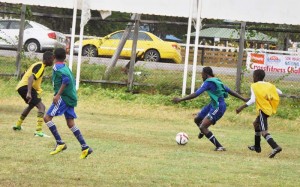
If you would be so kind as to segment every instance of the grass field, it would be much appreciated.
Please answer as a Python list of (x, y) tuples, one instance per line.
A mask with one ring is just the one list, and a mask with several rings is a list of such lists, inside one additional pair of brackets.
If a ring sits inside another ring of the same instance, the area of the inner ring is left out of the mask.
[[(81, 130), (88, 144), (95, 150), (86, 160), (80, 160), (80, 145), (65, 124), (63, 117), (53, 118), (63, 139), (68, 144), (68, 150), (52, 157), (49, 153), (54, 147), (55, 143), (54, 138), (40, 138), (34, 136), (36, 109), (29, 115), (24, 124), (24, 131), (15, 133), (11, 128), (26, 105), (14, 90), (16, 81), (0, 79), (0, 169), (0, 186), (152, 186), (300, 186), (300, 142), (299, 129), (300, 119), (297, 115), (294, 120), (289, 120), (276, 116), (269, 118), (270, 131), (275, 140), (283, 147), (283, 151), (272, 160), (267, 157), (271, 149), (262, 138), (262, 152), (258, 154), (248, 150), (247, 145), (253, 144), (254, 134), (252, 127), (252, 122), (255, 118), (253, 108), (245, 109), (242, 114), (236, 115), (233, 110), (228, 110), (225, 115), (211, 130), (223, 145), (227, 148), (227, 152), (215, 152), (212, 144), (205, 138), (197, 139), (198, 130), (193, 122), (193, 114), (197, 112), (198, 108), (187, 108), (171, 104), (167, 106), (159, 103), (146, 102), (142, 99), (119, 99), (83, 88), (79, 92), (79, 104), (76, 110), (78, 115), (77, 124)], [(184, 146), (176, 145), (175, 136), (180, 131), (186, 132), (190, 138), (189, 143)], [(50, 85), (46, 85), (43, 100), (46, 106), (50, 106), (52, 94)], [(233, 99), (229, 102), (236, 102), (237, 106), (243, 103)], [(48, 128), (44, 126), (45, 132), (50, 135)], [(135, 97), (143, 97), (142, 94)]]

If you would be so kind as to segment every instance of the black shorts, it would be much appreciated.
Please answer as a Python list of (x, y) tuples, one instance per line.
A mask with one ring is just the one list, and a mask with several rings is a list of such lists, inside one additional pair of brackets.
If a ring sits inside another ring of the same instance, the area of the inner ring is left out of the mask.
[(259, 115), (254, 122), (254, 123), (258, 124), (261, 131), (265, 131), (268, 130), (268, 120), (267, 120), (269, 116), (264, 113), (264, 112), (260, 110), (259, 113)]
[(31, 92), (32, 98), (30, 102), (29, 104), (27, 99), (26, 98), (26, 97), (28, 89), (27, 86), (23, 86), (21, 87), (17, 90), (19, 94), (23, 99), (25, 102), (31, 106), (36, 106), (40, 101), (41, 103), (41, 97), (40, 99), (37, 92), (33, 87)]

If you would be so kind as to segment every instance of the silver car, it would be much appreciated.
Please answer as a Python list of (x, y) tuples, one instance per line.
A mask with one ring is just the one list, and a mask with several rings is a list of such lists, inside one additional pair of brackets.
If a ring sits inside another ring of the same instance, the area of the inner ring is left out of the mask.
[[(23, 39), (23, 43), (25, 51), (34, 52), (49, 50), (59, 47), (66, 48), (66, 36), (60, 32), (54, 31), (45, 26), (33, 21), (25, 21), (25, 27)], [(14, 19), (7, 19), (9, 20), (0, 19), (0, 48), (11, 49), (16, 49), (18, 45), (19, 32), (20, 26), (20, 20)]]

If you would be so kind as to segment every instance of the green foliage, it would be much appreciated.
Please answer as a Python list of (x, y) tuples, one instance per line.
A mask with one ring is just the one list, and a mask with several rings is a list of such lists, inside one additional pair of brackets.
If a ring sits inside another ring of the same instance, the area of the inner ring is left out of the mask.
[[(142, 67), (137, 67), (134, 72), (140, 72), (135, 75), (134, 82), (139, 83), (139, 86), (135, 85), (133, 92), (127, 92), (127, 86), (120, 84), (111, 84), (105, 83), (99, 84), (83, 83), (82, 81), (79, 91), (79, 96), (89, 95), (95, 97), (95, 95), (100, 95), (107, 98), (113, 98), (126, 101), (146, 103), (152, 105), (157, 105), (161, 104), (167, 106), (174, 105), (171, 101), (173, 97), (181, 96), (182, 78), (182, 72), (178, 71), (154, 70), (146, 69)], [(297, 109), (299, 104), (299, 99), (283, 98), (276, 116), (286, 119), (295, 119), (299, 114), (299, 110), (291, 110), (291, 108)], [(90, 64), (87, 61), (82, 63), (81, 72), (81, 80), (101, 80), (106, 68), (104, 65)], [(277, 79), (275, 83), (278, 88), (282, 90), (285, 95), (298, 95), (300, 83), (293, 81), (285, 81), (282, 79)], [(209, 102), (209, 98), (206, 94), (202, 94), (201, 96), (191, 101), (186, 101), (178, 104), (178, 107), (199, 109)], [(109, 81), (115, 81), (123, 83), (126, 83), (128, 79), (128, 75), (123, 70), (122, 66), (116, 66), (113, 70)], [(6, 57), (0, 57), (0, 64), (5, 73), (8, 72), (14, 72), (15, 68), (14, 59)], [(252, 78), (244, 76), (242, 79), (242, 87), (241, 85), (242, 94), (246, 97), (250, 97), (250, 85), (252, 82)], [(45, 74), (44, 85), (43, 83), (44, 90), (52, 90), (51, 80), (50, 80), (52, 68), (45, 68)], [(225, 82), (224, 83), (232, 89), (234, 90), (235, 76), (221, 75), (218, 77)], [(243, 103), (230, 96), (227, 100), (228, 109), (233, 111)], [(22, 67), (21, 72), (25, 71), (30, 65), (39, 60), (36, 58), (31, 59), (26, 57), (21, 60)], [(196, 80), (196, 88), (200, 86), (203, 80)], [(249, 109), (246, 111), (253, 113), (254, 109)], [(73, 71), (75, 77), (76, 66), (74, 66)], [(191, 91), (187, 88), (187, 94)], [(191, 81), (189, 78), (187, 86)]]

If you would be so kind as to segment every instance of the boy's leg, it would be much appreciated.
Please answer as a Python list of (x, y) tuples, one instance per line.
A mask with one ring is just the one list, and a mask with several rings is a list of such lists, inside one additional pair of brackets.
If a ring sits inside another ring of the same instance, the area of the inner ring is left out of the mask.
[(81, 132), (77, 126), (75, 125), (74, 118), (76, 118), (77, 117), (73, 107), (69, 107), (64, 114), (65, 114), (66, 121), (69, 128), (73, 133), (74, 135), (77, 139), (81, 146), (82, 152), (80, 158), (80, 159), (84, 159), (90, 154), (93, 152), (92, 148), (91, 148), (87, 145), (83, 136)]
[(261, 140), (261, 132), (260, 128), (259, 115), (253, 123), (254, 128), (255, 132), (254, 141), (255, 139), (255, 144), (252, 146), (248, 146), (249, 150), (253, 151), (257, 151), (255, 152), (259, 153), (261, 152), (261, 148), (260, 144)]
[(273, 149), (271, 153), (269, 154), (269, 158), (273, 158), (276, 154), (282, 151), (282, 149), (275, 141), (272, 137), (270, 133), (268, 133), (268, 125), (267, 118), (270, 116), (268, 116), (261, 111), (260, 112), (260, 116), (259, 114), (260, 120), (260, 129), (261, 127), (263, 137), (265, 138), (268, 143), (272, 148)]
[[(194, 121), (198, 128), (200, 129), (200, 125), (201, 125), (203, 120), (207, 114), (208, 114), (210, 109), (210, 105), (206, 105), (206, 106), (201, 109), (201, 110), (194, 119)], [(198, 138), (201, 139), (204, 135), (201, 131), (201, 129), (198, 135)]]
[(23, 128), (21, 127), (23, 122), (31, 110), (32, 110), (33, 106), (29, 105), (23, 110), (23, 111), (16, 123), (13, 127), (13, 130), (20, 130)]
[(202, 124), (200, 125), (200, 129), (203, 134), (216, 146), (215, 151), (224, 151), (226, 150), (218, 141), (211, 131), (208, 130), (209, 126), (216, 123), (223, 115), (225, 113), (226, 109), (226, 104), (224, 103), (219, 103), (219, 107), (217, 108), (213, 108), (211, 105), (208, 113), (202, 121)]
[(80, 159), (84, 159), (90, 154), (93, 152), (92, 148), (89, 147), (86, 143), (83, 136), (82, 136), (81, 132), (77, 126), (75, 125), (74, 120), (75, 119), (66, 119), (68, 126), (73, 133), (75, 137), (76, 137), (78, 141), (81, 145), (82, 152), (80, 158)]
[(218, 141), (211, 131), (208, 130), (208, 127), (212, 124), (211, 119), (210, 121), (207, 117), (205, 118), (204, 118), (201, 125), (200, 124), (200, 129), (201, 133), (203, 133), (206, 137), (208, 139), (214, 144), (216, 148), (215, 150), (218, 151), (225, 151), (225, 147), (224, 149), (223, 147)]
[(45, 134), (42, 130), (42, 126), (44, 121), (43, 119), (45, 111), (45, 107), (43, 103), (41, 102), (40, 102), (35, 106), (38, 108), (37, 119), (36, 131), (34, 133), (35, 136), (44, 137), (49, 137), (49, 136)]
[(53, 116), (57, 116), (62, 115), (62, 111), (66, 110), (65, 109), (65, 107), (64, 103), (60, 102), (56, 105), (52, 104), (48, 110), (46, 115), (44, 117), (44, 121), (48, 127), (54, 137), (56, 141), (56, 146), (54, 150), (55, 151), (50, 152), (51, 155), (54, 155), (66, 149), (67, 149), (67, 147), (63, 140), (61, 139), (60, 135), (57, 130), (56, 125), (52, 122)]

